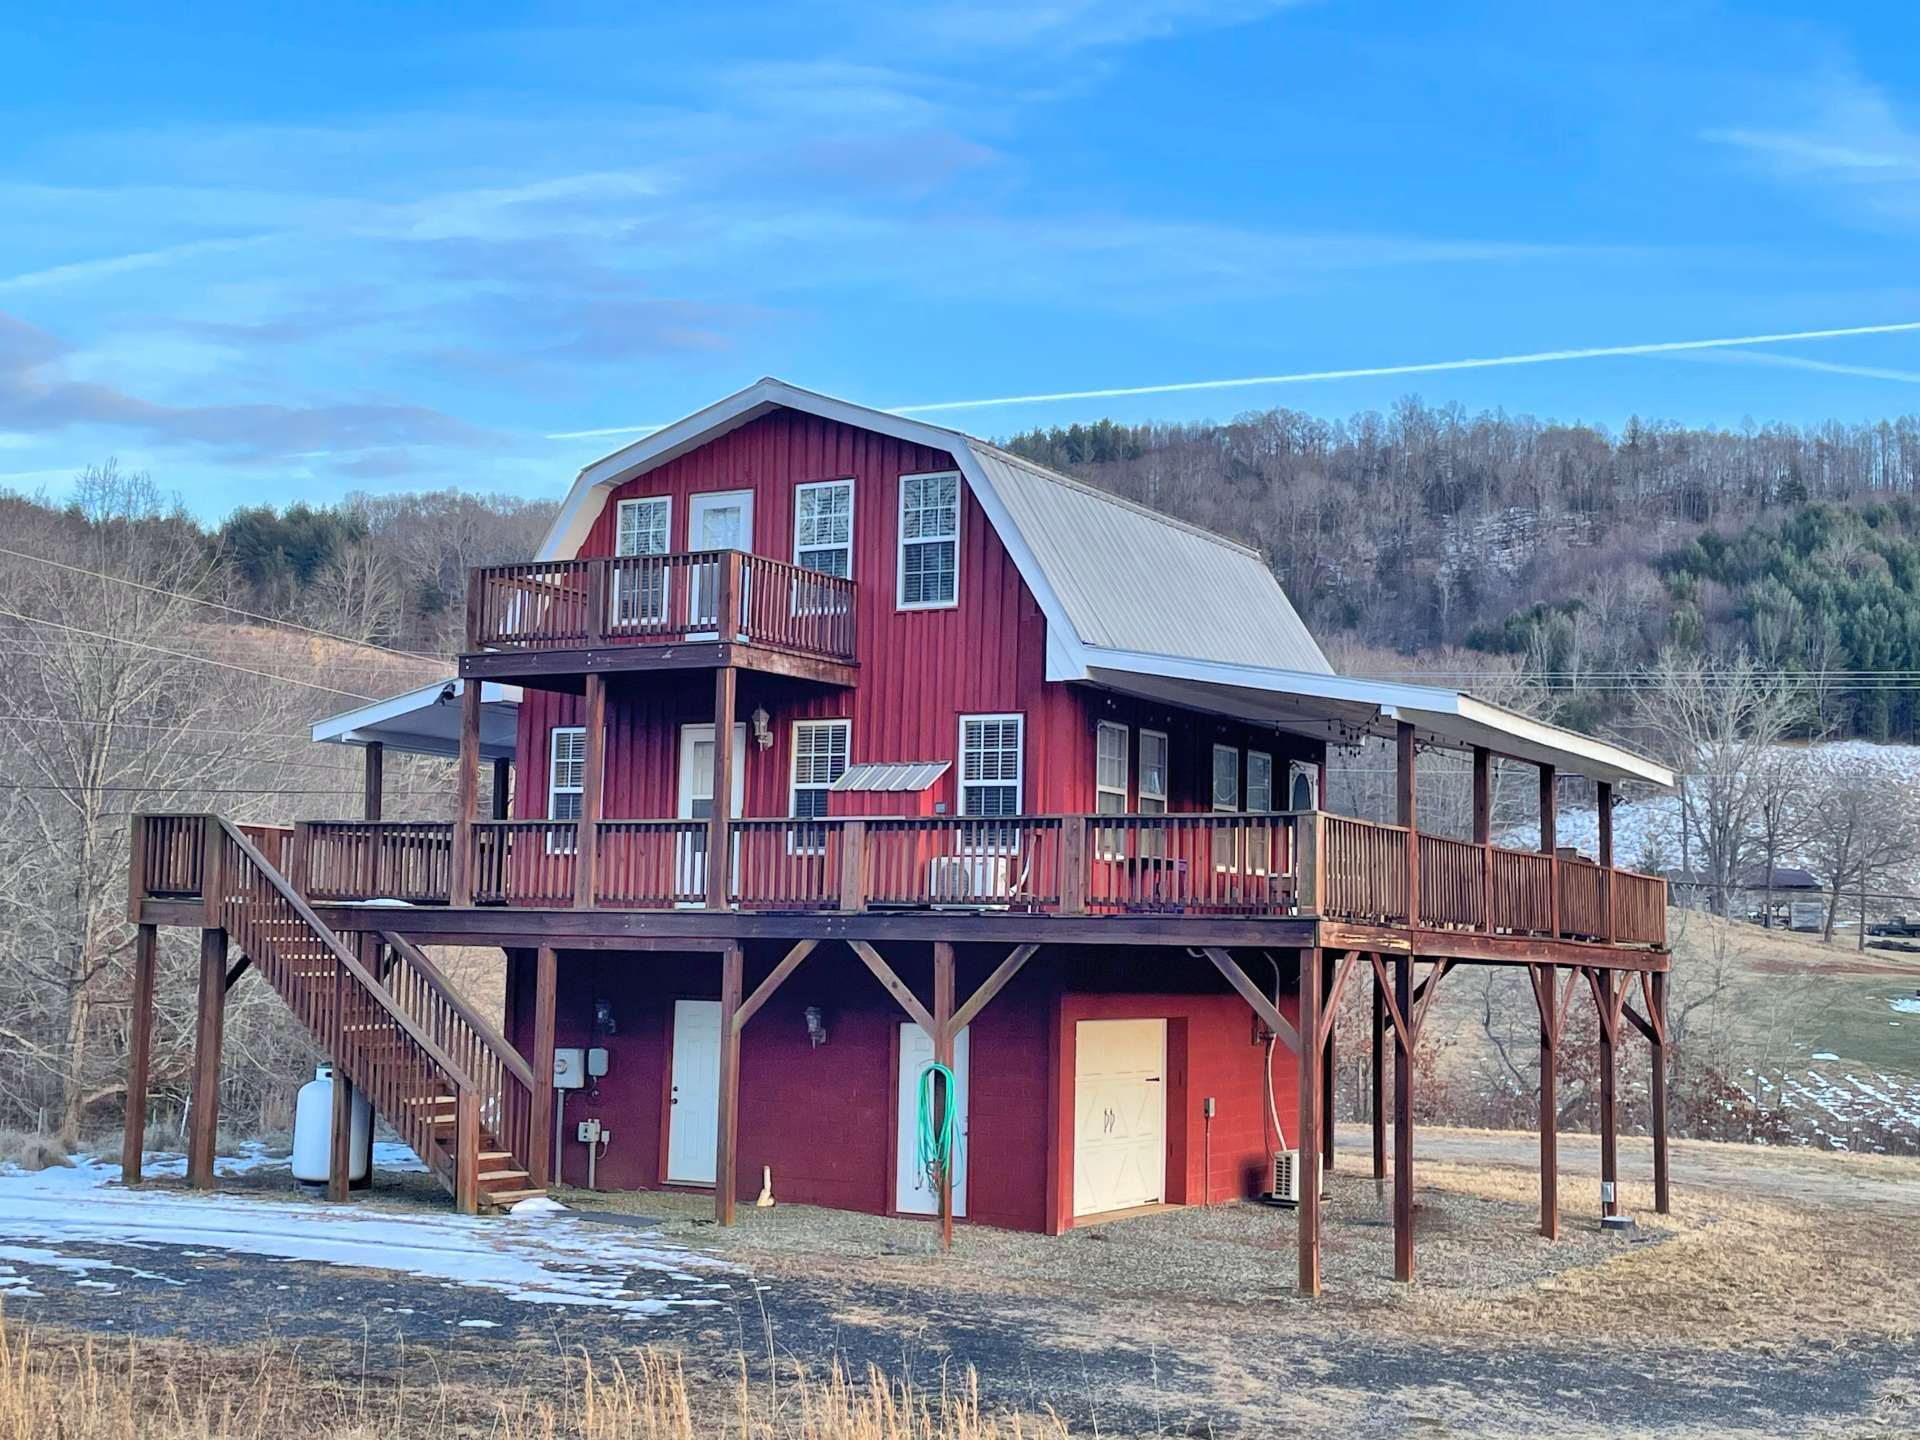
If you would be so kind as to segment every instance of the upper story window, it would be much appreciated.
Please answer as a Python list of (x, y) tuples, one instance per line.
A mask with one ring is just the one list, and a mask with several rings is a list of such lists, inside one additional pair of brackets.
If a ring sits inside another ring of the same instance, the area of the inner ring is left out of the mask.
[(967, 716), (961, 719), (959, 796), (961, 814), (992, 816), (1020, 814), (1023, 773), (1023, 716), (1019, 714)]
[(947, 608), (956, 605), (960, 514), (960, 477), (957, 471), (901, 476), (898, 579), (898, 606), (903, 609)]
[[(645, 557), (667, 554), (671, 545), (671, 498), (662, 496), (620, 501), (616, 513), (615, 556)], [(667, 578), (664, 566), (615, 566), (613, 580), (613, 612), (619, 624), (633, 625), (665, 622), (667, 606)]]
[(840, 578), (851, 578), (854, 484), (851, 478), (801, 484), (795, 488), (794, 564)]
[[(1128, 809), (1129, 752), (1130, 733), (1128, 727), (1110, 722), (1100, 722), (1096, 734), (1096, 813), (1122, 816)], [(1096, 834), (1097, 853), (1103, 858), (1117, 858), (1125, 854), (1126, 831), (1118, 827), (1103, 827)]]
[(1165, 732), (1142, 729), (1140, 735), (1138, 790), (1138, 811), (1142, 814), (1165, 814), (1168, 807), (1169, 773), (1169, 739)]
[[(550, 733), (547, 816), (550, 820), (576, 822), (580, 818), (583, 804), (586, 745), (584, 727), (555, 727)], [(571, 832), (548, 832), (545, 848), (550, 854), (571, 854), (575, 848), (575, 838)]]
[[(1240, 751), (1235, 747), (1215, 744), (1212, 750), (1211, 808), (1218, 813), (1237, 813), (1241, 808), (1240, 770)], [(1213, 834), (1213, 858), (1216, 870), (1239, 870), (1239, 836), (1233, 829), (1217, 828)]]
[[(850, 722), (844, 719), (795, 721), (792, 731), (792, 769), (790, 795), (790, 814), (797, 819), (816, 819), (829, 815), (829, 789), (848, 768)], [(826, 829), (822, 826), (796, 826), (789, 836), (789, 849), (797, 853), (817, 853), (826, 847)]]

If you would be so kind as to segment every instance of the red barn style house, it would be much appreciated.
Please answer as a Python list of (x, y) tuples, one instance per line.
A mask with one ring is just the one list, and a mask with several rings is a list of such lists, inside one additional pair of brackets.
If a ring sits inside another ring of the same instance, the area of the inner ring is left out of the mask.
[[(1320, 1167), (1332, 1165), (1332, 1013), (1343, 997), (1372, 982), (1374, 1173), (1387, 1170), (1385, 1055), (1392, 1052), (1397, 1271), (1412, 1276), (1412, 1055), (1440, 980), (1457, 965), (1526, 966), (1542, 1015), (1542, 1228), (1556, 1227), (1552, 1077), (1560, 1032), (1580, 991), (1598, 1004), (1604, 1040), (1603, 1202), (1612, 1210), (1614, 1050), (1627, 1020), (1652, 1043), (1658, 1128), (1664, 1131), (1665, 884), (1612, 865), (1609, 814), (1615, 784), (1670, 785), (1668, 771), (1629, 752), (1446, 690), (1337, 676), (1257, 553), (952, 431), (764, 380), (583, 470), (536, 559), (474, 572), (457, 679), (320, 723), (315, 739), (366, 747), (367, 814), (270, 830), (206, 816), (142, 815), (134, 833), (132, 908), (141, 943), (127, 1152), (136, 1171), (156, 925), (199, 927), (204, 955), (191, 1174), (210, 1181), (222, 995), (247, 966), (278, 988), (360, 1089), (470, 1208), (506, 1203), (555, 1183), (710, 1188), (722, 1223), (770, 1177), (781, 1200), (1052, 1232), (1123, 1210), (1225, 1201), (1297, 1186), (1301, 1288), (1317, 1291)], [(1371, 824), (1320, 809), (1326, 746), (1369, 734), (1396, 743), (1399, 823)], [(432, 824), (382, 816), (379, 767), (387, 747), (458, 756), (456, 820)], [(1413, 760), (1431, 746), (1473, 756), (1473, 834), (1447, 837), (1420, 828)], [(1494, 757), (1538, 767), (1543, 847), (1519, 852), (1489, 843)], [(509, 958), (502, 1033), (451, 986), (421, 946), (499, 946)], [(1555, 848), (1554, 779), (1584, 774), (1602, 799), (1598, 856)], [(924, 1104), (959, 1131), (951, 1164), (922, 1172), (916, 1142)], [(1666, 1205), (1665, 1133), (1656, 1134), (1658, 1205)]]

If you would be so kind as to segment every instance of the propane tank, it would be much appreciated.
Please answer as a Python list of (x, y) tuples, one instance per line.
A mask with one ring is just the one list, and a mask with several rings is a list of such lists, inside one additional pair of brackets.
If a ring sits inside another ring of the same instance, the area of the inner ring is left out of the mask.
[[(316, 1077), (299, 1090), (295, 1115), (291, 1169), (295, 1179), (308, 1184), (326, 1184), (330, 1174), (333, 1108), (333, 1065), (323, 1063), (316, 1068)], [(368, 1173), (371, 1150), (371, 1107), (366, 1095), (357, 1092), (353, 1095), (349, 1152), (349, 1183), (362, 1181)]]

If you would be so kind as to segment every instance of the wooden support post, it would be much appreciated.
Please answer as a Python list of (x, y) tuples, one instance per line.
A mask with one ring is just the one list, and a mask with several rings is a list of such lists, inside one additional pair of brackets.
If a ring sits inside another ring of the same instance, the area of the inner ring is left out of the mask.
[[(722, 665), (715, 670), (714, 719), (713, 793), (708, 822), (706, 866), (706, 907), (712, 911), (729, 908), (731, 895), (730, 872), (731, 849), (730, 836), (733, 755), (732, 746), (736, 700), (737, 671), (732, 665)], [(722, 615), (731, 614), (731, 592), (724, 582), (721, 587)], [(729, 567), (722, 565), (722, 576), (730, 573)]]
[[(954, 1061), (956, 1036), (953, 1025), (954, 1003), (954, 948), (950, 943), (936, 942), (933, 948), (934, 1007), (935, 1032), (932, 1037), (935, 1062), (951, 1070)], [(937, 1177), (937, 1199), (943, 1249), (951, 1250), (953, 1231), (953, 1165), (951, 1154)], [(934, 1122), (936, 1133), (944, 1127), (950, 1108), (957, 1104), (957, 1098), (950, 1094), (944, 1077), (936, 1080)]]
[(1598, 782), (1596, 786), (1596, 798), (1598, 821), (1598, 862), (1603, 869), (1605, 941), (1612, 943), (1616, 936), (1613, 812), (1613, 786), (1607, 782)]
[(511, 814), (510, 806), (512, 762), (508, 757), (496, 757), (492, 763), (492, 778), (489, 815), (493, 820), (502, 821), (509, 819)]
[(157, 928), (149, 923), (136, 926), (133, 966), (133, 987), (130, 999), (128, 1076), (126, 1086), (122, 1157), (122, 1179), (125, 1184), (138, 1184), (142, 1177), (144, 1134), (148, 1094), (157, 966)]
[(344, 1202), (349, 1198), (352, 1152), (352, 1127), (354, 1088), (336, 1051), (331, 1073), (332, 1095), (329, 1168), (327, 1193), (329, 1201)]
[(539, 947), (535, 953), (534, 977), (533, 1040), (529, 1061), (533, 1074), (528, 1147), (529, 1184), (537, 1189), (565, 1183), (553, 1165), (555, 1094), (553, 1080), (557, 999), (557, 952), (551, 947)]
[(1385, 997), (1381, 980), (1377, 972), (1373, 979), (1372, 997), (1371, 1111), (1372, 1115), (1373, 1173), (1377, 1192), (1383, 1187), (1386, 1174), (1386, 1108), (1385, 1089), (1387, 1032)]
[(1417, 927), (1419, 920), (1419, 850), (1417, 834), (1417, 788), (1415, 727), (1409, 722), (1401, 721), (1396, 723), (1396, 770), (1398, 823), (1407, 829), (1405, 862), (1407, 923), (1409, 927)]
[(597, 870), (597, 844), (605, 774), (607, 688), (605, 675), (590, 672), (584, 680), (582, 789), (575, 838), (573, 903), (576, 909), (593, 908)]
[(1557, 1012), (1557, 968), (1550, 964), (1534, 968), (1534, 979), (1537, 1007), (1540, 1013), (1539, 1062), (1540, 1234), (1549, 1240), (1558, 1238), (1557, 1163), (1557, 1058), (1559, 1035)]
[(1616, 1052), (1618, 1032), (1617, 1023), (1606, 1013), (1612, 1006), (1615, 975), (1612, 970), (1599, 970), (1594, 973), (1605, 995), (1600, 1024), (1600, 1126), (1602, 1201), (1602, 1216), (1619, 1215), (1618, 1185)]
[[(1325, 1027), (1326, 1036), (1321, 1057), (1321, 1131), (1323, 1167), (1329, 1174), (1335, 1169), (1336, 1154), (1335, 1135), (1336, 1101), (1336, 1047), (1333, 1016), (1329, 1015)], [(1322, 1002), (1325, 1009), (1332, 1010), (1337, 1002), (1333, 996), (1335, 959), (1332, 951), (1322, 951)]]
[(1061, 868), (1059, 913), (1069, 915), (1085, 914), (1092, 850), (1090, 842), (1088, 816), (1065, 816), (1061, 821), (1060, 864)]
[(1394, 1111), (1393, 1218), (1396, 1281), (1411, 1282), (1414, 1272), (1413, 1219), (1413, 1036), (1408, 1033), (1413, 1018), (1413, 959), (1404, 955), (1395, 958), (1395, 997), (1399, 1015), (1408, 1023), (1395, 1025), (1396, 1047), (1394, 1067), (1395, 1097)]
[(479, 1160), (480, 1134), (479, 1097), (472, 1089), (462, 1088), (456, 1098), (455, 1151), (455, 1198), (457, 1211), (466, 1215), (477, 1214), (479, 1206)]
[(201, 934), (193, 1076), (189, 1122), (187, 1182), (191, 1188), (209, 1188), (213, 1185), (219, 1115), (219, 1089), (226, 989), (227, 936), (224, 929), (208, 927)]
[(1494, 928), (1491, 834), (1492, 808), (1492, 753), (1484, 747), (1475, 746), (1472, 753), (1472, 811), (1473, 843), (1479, 846), (1481, 929), (1490, 934)]
[(715, 1193), (715, 1219), (722, 1226), (734, 1225), (737, 1193), (737, 1129), (740, 1041), (740, 1030), (735, 1021), (742, 999), (743, 951), (738, 944), (728, 946), (721, 955), (720, 1001), (721, 1005)]
[(363, 820), (376, 823), (382, 819), (383, 797), (384, 743), (374, 740), (363, 747)]
[(1653, 1153), (1655, 1213), (1662, 1215), (1670, 1214), (1667, 1118), (1666, 1067), (1667, 1007), (1668, 973), (1655, 972), (1649, 976), (1649, 1008), (1654, 1012), (1648, 1017), (1655, 1031), (1651, 1046), (1651, 1118)]
[(476, 818), (482, 683), (478, 678), (462, 681), (459, 755), (455, 794), (455, 813), (450, 870), (450, 905), (460, 907), (471, 906), (474, 886), (474, 822)]
[(839, 829), (840, 863), (838, 882), (838, 908), (844, 913), (859, 913), (866, 909), (866, 880), (867, 874), (866, 821), (855, 818), (844, 821)]
[(1556, 771), (1551, 765), (1541, 765), (1539, 769), (1539, 850), (1549, 857), (1549, 934), (1557, 938), (1560, 934), (1560, 881), (1557, 840)]
[(139, 922), (147, 895), (146, 878), (146, 854), (148, 842), (148, 817), (136, 814), (130, 817), (128, 874), (129, 888), (127, 918), (133, 922)]
[(1311, 1298), (1320, 1295), (1320, 1255), (1321, 1141), (1318, 1131), (1321, 1123), (1319, 1034), (1321, 1003), (1322, 963), (1318, 950), (1299, 951), (1298, 1064), (1298, 1136), (1297, 1151), (1298, 1293)]

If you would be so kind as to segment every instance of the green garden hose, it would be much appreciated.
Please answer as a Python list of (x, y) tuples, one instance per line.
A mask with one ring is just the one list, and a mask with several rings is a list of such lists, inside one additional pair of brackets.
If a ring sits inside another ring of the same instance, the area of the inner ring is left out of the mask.
[[(916, 1135), (917, 1163), (930, 1184), (937, 1188), (939, 1175), (946, 1170), (953, 1158), (956, 1132), (957, 1086), (953, 1071), (942, 1063), (930, 1062), (920, 1071)], [(934, 1118), (935, 1094), (932, 1081), (936, 1075), (944, 1077), (947, 1104), (937, 1125)]]

